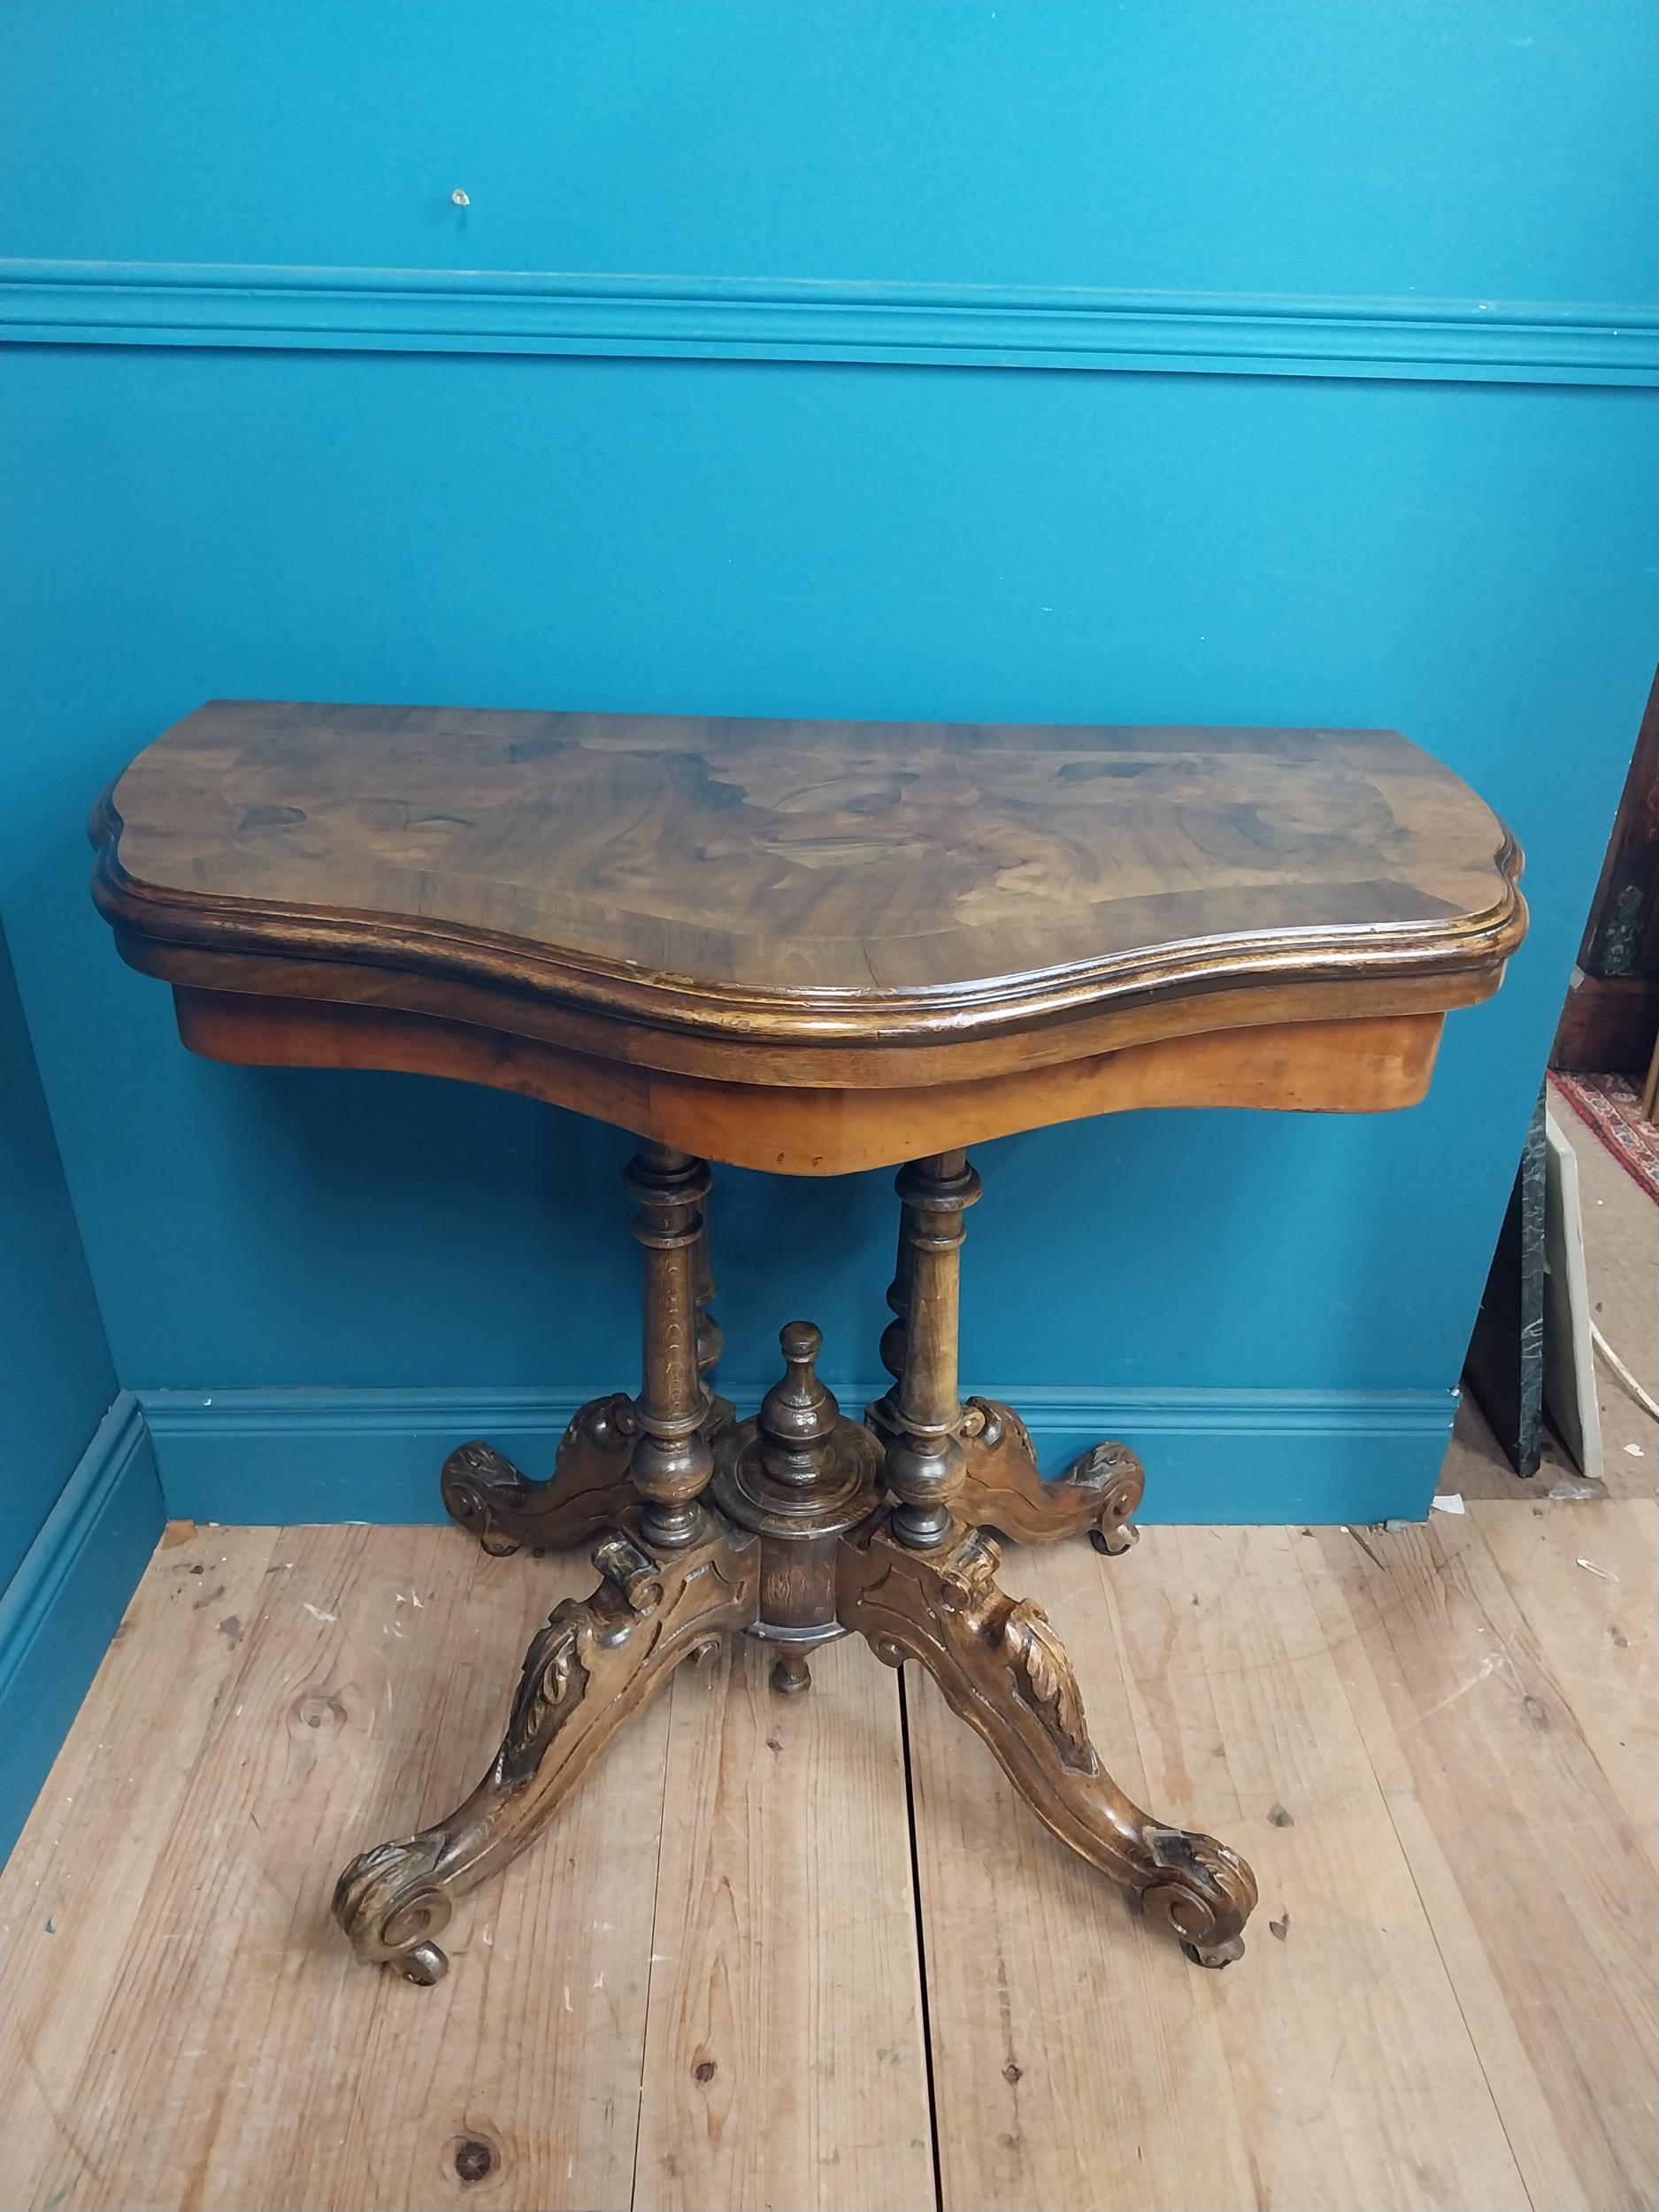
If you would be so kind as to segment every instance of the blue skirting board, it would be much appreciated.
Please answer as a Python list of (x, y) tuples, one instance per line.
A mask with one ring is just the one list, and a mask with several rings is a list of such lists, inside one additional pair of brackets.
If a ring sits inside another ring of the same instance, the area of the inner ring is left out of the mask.
[[(1443, 1390), (1325, 1394), (1263, 1390), (1049, 1389), (1008, 1387), (984, 1394), (1008, 1398), (1028, 1423), (1046, 1474), (1057, 1474), (1075, 1454), (1109, 1435), (1128, 1443), (1144, 1457), (1148, 1477), (1145, 1523), (1347, 1522), (1419, 1517), (1426, 1511), (1451, 1430), (1456, 1394)], [(154, 1390), (140, 1393), (170, 1517), (234, 1524), (426, 1523), (443, 1519), (437, 1479), (442, 1459), (457, 1442), (483, 1437), (535, 1476), (548, 1473), (559, 1436), (583, 1397), (602, 1394), (598, 1388), (577, 1394), (498, 1388)], [(855, 1412), (885, 1388), (885, 1379), (835, 1386), (844, 1409)], [(757, 1405), (766, 1384), (720, 1380), (741, 1410)]]
[(125, 1610), (164, 1525), (164, 1509), (152, 1448), (141, 1407), (130, 1393), (116, 1398), (0, 1600), (0, 1864), (10, 1852)]

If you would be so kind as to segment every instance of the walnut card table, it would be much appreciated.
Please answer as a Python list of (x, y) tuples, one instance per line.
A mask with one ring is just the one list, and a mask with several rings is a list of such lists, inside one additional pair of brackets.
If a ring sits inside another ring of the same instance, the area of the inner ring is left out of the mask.
[[(967, 1143), (1140, 1105), (1360, 1112), (1408, 1107), (1425, 1094), (1445, 1013), (1490, 995), (1525, 927), (1515, 842), (1465, 785), (1391, 732), (845, 724), (215, 702), (166, 732), (122, 775), (95, 815), (96, 896), (128, 963), (172, 984), (184, 1042), (223, 1062), (418, 1071), (511, 1089), (614, 1123), (641, 1141), (626, 1178), (644, 1256), (642, 1385), (581, 1409), (546, 1480), (528, 1479), (484, 1442), (460, 1444), (442, 1472), (445, 1506), (493, 1552), (597, 1540), (594, 1594), (558, 1605), (529, 1647), (496, 1757), (465, 1803), (428, 1830), (366, 1849), (342, 1874), (333, 1909), (359, 1956), (432, 1983), (454, 1901), (527, 1847), (617, 1727), (687, 1661), (743, 1632), (772, 1642), (778, 1692), (806, 1690), (811, 1647), (856, 1632), (888, 1665), (918, 1661), (1048, 1825), (1211, 1967), (1238, 1957), (1256, 1883), (1232, 1849), (1144, 1813), (1112, 1782), (1090, 1740), (1072, 1668), (1043, 1613), (998, 1587), (999, 1535), (1034, 1542), (1085, 1532), (1107, 1553), (1129, 1546), (1144, 1474), (1126, 1447), (1104, 1442), (1048, 1482), (1011, 1409), (957, 1392), (957, 1294), (964, 1211), (980, 1194)], [(820, 1332), (803, 1321), (782, 1329), (783, 1376), (746, 1419), (719, 1395), (706, 1218), (710, 1160), (803, 1176), (898, 1164), (899, 1251), (881, 1356), (893, 1386), (855, 1422), (816, 1376)]]

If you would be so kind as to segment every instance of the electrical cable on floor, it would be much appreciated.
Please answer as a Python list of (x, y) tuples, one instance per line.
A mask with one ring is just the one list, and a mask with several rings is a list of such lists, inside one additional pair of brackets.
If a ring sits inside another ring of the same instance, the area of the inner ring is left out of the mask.
[(1590, 1331), (1594, 1346), (1617, 1379), (1650, 1417), (1659, 1421), (1659, 1402), (1645, 1389), (1613, 1348), (1600, 1329), (1592, 1322)]

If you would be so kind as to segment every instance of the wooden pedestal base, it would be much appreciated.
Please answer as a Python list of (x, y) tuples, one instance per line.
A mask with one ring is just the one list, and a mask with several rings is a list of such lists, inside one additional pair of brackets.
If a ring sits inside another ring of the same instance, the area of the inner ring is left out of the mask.
[(1086, 1532), (1103, 1552), (1126, 1550), (1145, 1479), (1138, 1459), (1121, 1444), (1100, 1444), (1053, 1483), (1041, 1480), (1025, 1425), (1007, 1406), (956, 1397), (956, 1324), (963, 1210), (979, 1195), (979, 1180), (959, 1151), (914, 1163), (898, 1177), (904, 1217), (883, 1356), (895, 1386), (858, 1423), (844, 1417), (815, 1372), (820, 1332), (803, 1322), (782, 1331), (786, 1373), (753, 1418), (739, 1423), (707, 1383), (719, 1349), (702, 1206), (708, 1171), (687, 1156), (647, 1144), (629, 1171), (647, 1256), (645, 1383), (637, 1399), (615, 1394), (582, 1408), (561, 1443), (551, 1479), (534, 1482), (482, 1442), (459, 1447), (442, 1470), (445, 1505), (492, 1552), (572, 1545), (605, 1530), (593, 1554), (600, 1581), (589, 1598), (558, 1605), (527, 1651), (503, 1741), (487, 1774), (461, 1807), (429, 1830), (363, 1852), (340, 1877), (333, 1909), (358, 1956), (429, 1984), (447, 1970), (437, 1939), (457, 1900), (530, 1846), (613, 1732), (664, 1685), (675, 1667), (743, 1632), (777, 1644), (772, 1687), (784, 1695), (808, 1689), (813, 1646), (856, 1632), (889, 1665), (916, 1660), (991, 1749), (1024, 1799), (1061, 1839), (1142, 1901), (1201, 1965), (1221, 1966), (1238, 1957), (1256, 1886), (1245, 1862), (1214, 1839), (1164, 1826), (1134, 1806), (1107, 1773), (1091, 1741), (1071, 1663), (1041, 1609), (999, 1589), (997, 1532), (1038, 1543)]

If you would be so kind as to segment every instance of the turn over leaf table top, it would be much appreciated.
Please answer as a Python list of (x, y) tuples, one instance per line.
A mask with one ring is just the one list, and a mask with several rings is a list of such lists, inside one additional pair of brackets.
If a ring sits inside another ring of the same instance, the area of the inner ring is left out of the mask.
[(434, 1064), (391, 1054), (396, 1020), (457, 1023), (537, 1051), (678, 1079), (787, 1089), (909, 1091), (1079, 1066), (1166, 1041), (1294, 1024), (1432, 1018), (1491, 994), (1525, 926), (1517, 849), (1494, 815), (1456, 776), (1389, 731), (785, 721), (234, 702), (211, 703), (155, 741), (116, 783), (95, 821), (98, 897), (131, 961), (180, 987), (180, 1017), (202, 1015), (190, 993), (378, 1010), (381, 1064)]

